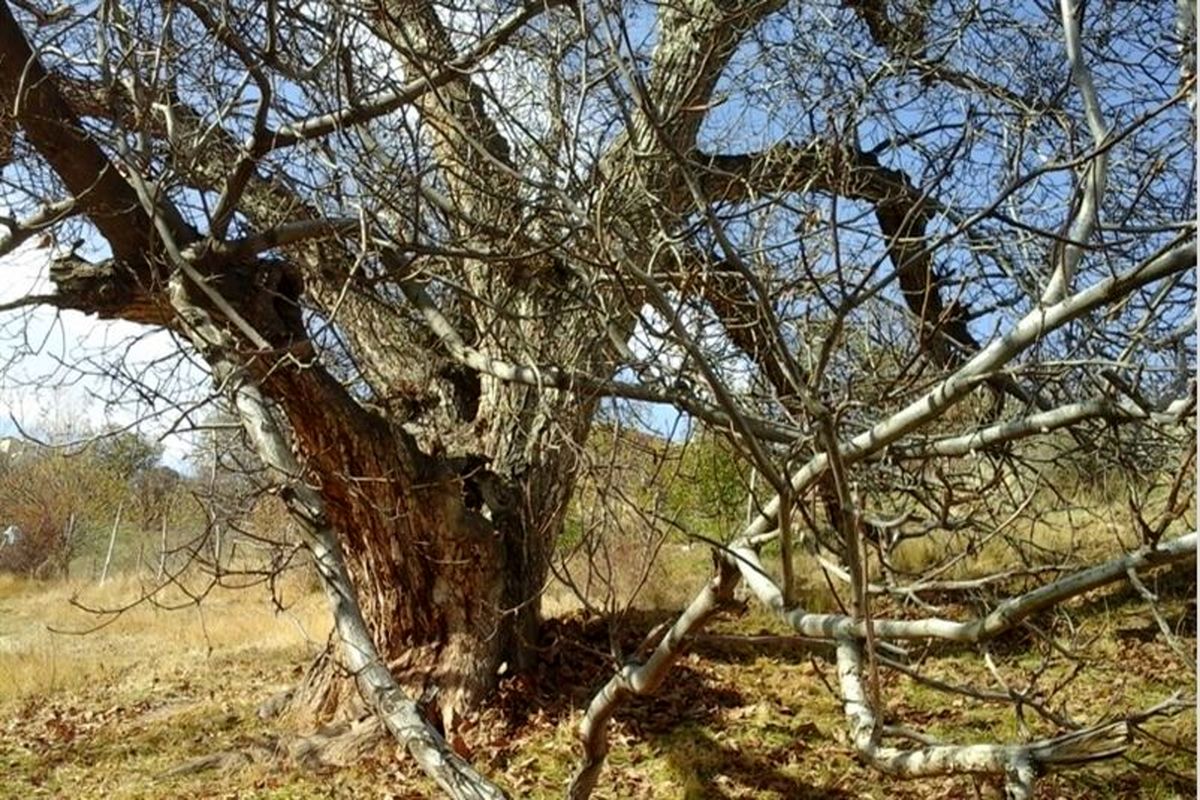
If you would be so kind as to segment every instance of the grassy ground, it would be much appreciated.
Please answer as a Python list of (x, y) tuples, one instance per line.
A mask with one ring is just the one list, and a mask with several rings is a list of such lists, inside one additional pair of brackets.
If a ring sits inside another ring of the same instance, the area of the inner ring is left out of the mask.
[[(87, 636), (51, 632), (48, 628), (77, 631), (103, 621), (70, 605), (73, 595), (92, 605), (116, 606), (140, 592), (134, 583), (40, 585), (0, 578), (0, 797), (141, 798), (396, 798), (429, 796), (430, 787), (391, 746), (347, 770), (317, 771), (280, 763), (270, 755), (285, 725), (256, 717), (258, 703), (296, 681), (307, 659), (326, 639), (322, 603), (298, 584), (283, 592), (288, 611), (277, 611), (264, 588), (214, 592), (201, 604), (165, 612), (143, 604)], [(997, 798), (997, 787), (963, 778), (904, 783), (885, 778), (855, 763), (845, 742), (828, 651), (781, 637), (751, 645), (732, 637), (783, 633), (772, 622), (751, 612), (723, 620), (685, 656), (657, 697), (632, 703), (619, 715), (599, 798)], [(540, 671), (505, 683), (498, 702), (466, 737), (475, 762), (521, 797), (560, 797), (575, 760), (574, 729), (580, 709), (612, 668), (607, 630), (566, 611), (551, 624)], [(1089, 658), (1081, 675), (1050, 702), (1088, 722), (1150, 705), (1178, 690), (1194, 694), (1194, 673), (1176, 660), (1141, 601), (1128, 593), (1112, 592), (1080, 602), (1073, 630), (1045, 623)], [(1150, 723), (1127, 759), (1047, 778), (1039, 786), (1039, 798), (1170, 798), (1195, 796), (1195, 715), (1188, 713)], [(912, 728), (958, 741), (1017, 738), (1021, 730), (1008, 704), (984, 706), (890, 675), (884, 685), (890, 714)], [(1074, 663), (1026, 637), (999, 641), (993, 651), (1001, 674), (1018, 685), (1033, 671), (1046, 692), (1076, 669)], [(924, 671), (948, 682), (996, 685), (977, 653), (928, 653)], [(1194, 661), (1195, 606), (1180, 598), (1167, 606)], [(668, 612), (638, 610), (625, 618), (621, 636), (629, 646)], [(1185, 598), (1195, 589), (1189, 573), (1157, 588)], [(180, 771), (178, 766), (212, 755), (210, 769)], [(176, 590), (163, 600), (181, 604), (188, 598)], [(677, 581), (690, 590), (698, 576)], [(1034, 723), (1037, 736), (1053, 731)], [(681, 555), (680, 563), (705, 560)]]

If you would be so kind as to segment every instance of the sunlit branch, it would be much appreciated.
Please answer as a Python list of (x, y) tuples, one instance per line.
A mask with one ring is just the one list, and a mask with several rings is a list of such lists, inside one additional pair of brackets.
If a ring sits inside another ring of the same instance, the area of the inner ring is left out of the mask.
[(1097, 157), (1084, 168), (1080, 183), (1078, 207), (1068, 227), (1070, 243), (1063, 245), (1060, 259), (1053, 272), (1041, 299), (1043, 304), (1055, 303), (1069, 290), (1085, 251), (1075, 242), (1088, 242), (1099, 221), (1099, 214), (1108, 177), (1108, 153), (1102, 147), (1108, 135), (1090, 71), (1084, 62), (1080, 38), (1080, 18), (1084, 10), (1072, 0), (1060, 0), (1066, 47), (1072, 78), (1081, 93), (1087, 124), (1098, 152)]

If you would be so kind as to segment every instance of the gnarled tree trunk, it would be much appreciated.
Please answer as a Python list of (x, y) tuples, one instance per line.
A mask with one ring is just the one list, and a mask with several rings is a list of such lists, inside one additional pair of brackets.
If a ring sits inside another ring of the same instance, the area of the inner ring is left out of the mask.
[[(703, 153), (700, 133), (725, 68), (758, 23), (784, 6), (780, 0), (708, 1), (657, 5), (656, 42), (649, 62), (628, 58), (615, 38), (602, 81), (614, 94), (603, 126), (589, 120), (572, 130), (561, 107), (545, 132), (504, 108), (504, 94), (481, 76), (488, 57), (516, 40), (531, 54), (557, 25), (570, 29), (563, 41), (589, 59), (589, 18), (546, 19), (558, 2), (521, 4), (500, 20), (482, 12), (478, 37), (436, 4), (401, 0), (260, 11), (259, 4), (182, 2), (165, 15), (107, 3), (86, 26), (88, 43), (44, 41), (71, 57), (42, 62), (7, 5), (0, 1), (0, 128), (22, 132), (28, 167), (70, 195), (14, 228), (10, 243), (76, 214), (87, 219), (113, 256), (99, 264), (64, 255), (51, 268), (56, 293), (27, 301), (172, 329), (189, 336), (210, 366), (236, 364), (288, 418), (303, 476), (321, 497), (326, 527), (337, 535), (375, 645), (400, 680), (448, 720), (486, 697), (502, 670), (529, 667), (536, 653), (539, 599), (598, 396), (605, 394), (668, 402), (747, 434), (749, 424), (700, 353), (688, 352), (688, 371), (708, 384), (710, 396), (692, 390), (688, 376), (643, 371), (627, 345), (644, 304), (669, 325), (675, 346), (686, 345), (679, 309), (704, 303), (727, 321), (734, 342), (766, 370), (781, 397), (797, 392), (805, 378), (769, 336), (771, 298), (760, 291), (724, 298), (701, 287), (728, 262), (747, 278), (741, 257), (693, 236), (695, 220), (715, 222), (714, 203), (751, 203), (759, 193), (819, 192), (875, 205), (904, 299), (932, 344), (969, 350), (964, 311), (942, 299), (932, 262), (920, 242), (937, 207), (905, 176), (849, 143), (822, 138), (740, 154)], [(326, 717), (354, 709), (338, 657), (317, 663), (293, 704)], [(310, 45), (320, 53), (286, 53), (295, 29), (322, 30), (331, 22), (333, 35)], [(195, 339), (187, 308), (202, 309), (225, 338)], [(551, 70), (548, 103), (570, 103), (567, 78)], [(188, 286), (190, 305), (174, 306), (166, 297), (169, 281)], [(616, 386), (621, 367), (632, 367), (640, 381)], [(238, 90), (211, 76), (245, 74)], [(595, 153), (579, 156), (591, 145), (562, 138), (595, 136)], [(181, 30), (199, 42), (175, 48)], [(94, 33), (107, 39), (93, 59)], [(583, 161), (564, 169), (563, 152)]]
[[(529, 667), (536, 656), (541, 594), (573, 484), (573, 448), (586, 434), (593, 404), (563, 395), (558, 408), (540, 408), (532, 389), (495, 386), (491, 419), (485, 419), (486, 398), (473, 425), (486, 431), (478, 440), (482, 452), (452, 455), (425, 452), (413, 434), (381, 417), (363, 413), (328, 375), (303, 373), (269, 378), (266, 389), (287, 414), (310, 474), (321, 476), (318, 487), (334, 529), (338, 531), (363, 612), (379, 650), (399, 681), (449, 728), (457, 716), (479, 706), (503, 673)], [(323, 720), (360, 712), (352, 677), (343, 670), (335, 651), (317, 659), (292, 699), (291, 710)], [(558, 415), (556, 424), (539, 427), (535, 419)], [(563, 431), (562, 418), (575, 423)]]

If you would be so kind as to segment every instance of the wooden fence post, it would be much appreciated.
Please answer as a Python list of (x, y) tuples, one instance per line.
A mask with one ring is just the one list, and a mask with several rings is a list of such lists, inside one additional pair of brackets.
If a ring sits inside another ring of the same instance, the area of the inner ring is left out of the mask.
[(105, 559), (99, 582), (102, 586), (107, 580), (113, 554), (115, 541), (123, 509), (123, 501), (118, 504)]

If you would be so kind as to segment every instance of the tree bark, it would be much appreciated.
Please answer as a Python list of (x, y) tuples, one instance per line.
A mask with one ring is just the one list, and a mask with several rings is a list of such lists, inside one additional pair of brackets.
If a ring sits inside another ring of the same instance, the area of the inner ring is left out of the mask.
[[(97, 265), (66, 258), (53, 268), (54, 305), (186, 331), (199, 324), (165, 297), (164, 264), (203, 279), (207, 287), (193, 301), (238, 338), (199, 354), (210, 364), (240, 362), (287, 418), (308, 480), (315, 480), (332, 529), (338, 532), (365, 621), (384, 661), (394, 668), (403, 686), (417, 689), (446, 721), (476, 703), (494, 687), (501, 666), (527, 664), (537, 628), (537, 599), (572, 483), (565, 454), (549, 445), (562, 428), (530, 427), (572, 403), (567, 392), (539, 393), (528, 387), (495, 388), (486, 413), (461, 415), (458, 424), (486, 432), (449, 452), (433, 441), (418, 441), (406, 427), (414, 415), (367, 409), (316, 361), (299, 311), (301, 295), (309, 291), (322, 300), (319, 269), (339, 268), (336, 252), (294, 252), (291, 263), (186, 251), (198, 237), (165, 202), (145, 196), (88, 136), (34, 54), (7, 8), (0, 2), (0, 95), (24, 85), (20, 98), (8, 97), (6, 121), (22, 127), (30, 144), (60, 174), (115, 253), (113, 260)], [(345, 701), (359, 694), (333, 658), (319, 662), (297, 702), (327, 715), (354, 707)], [(583, 437), (591, 404), (576, 401), (564, 425)], [(389, 328), (379, 338), (396, 340)]]
[[(268, 394), (286, 411), (310, 475), (321, 475), (320, 491), (333, 529), (338, 530), (363, 613), (382, 657), (400, 681), (449, 727), (458, 715), (472, 708), (490, 692), (504, 668), (527, 666), (536, 643), (539, 597), (571, 484), (559, 458), (546, 455), (545, 442), (534, 442), (533, 455), (540, 458), (524, 473), (500, 456), (506, 475), (489, 468), (484, 457), (466, 458), (424, 453), (410, 434), (378, 417), (364, 414), (326, 372), (308, 371), (292, 375), (279, 374), (267, 383)], [(349, 678), (332, 658), (319, 658), (293, 701), (293, 708), (325, 718), (357, 711)], [(512, 443), (519, 435), (515, 417), (497, 425), (496, 447)], [(559, 487), (546, 489), (553, 475)]]

